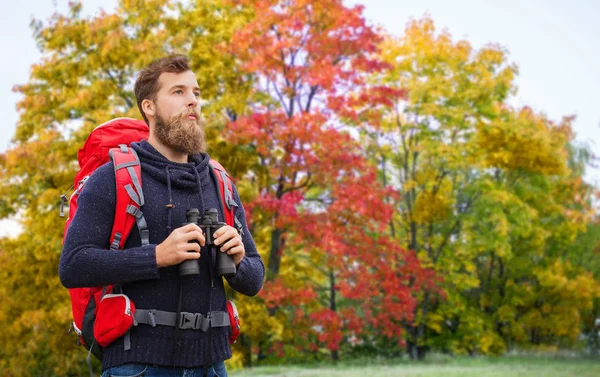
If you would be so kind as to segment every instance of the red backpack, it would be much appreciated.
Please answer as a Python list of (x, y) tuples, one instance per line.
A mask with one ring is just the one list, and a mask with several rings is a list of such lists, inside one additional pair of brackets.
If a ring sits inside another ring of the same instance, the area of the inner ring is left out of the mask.
[[(140, 160), (129, 144), (148, 138), (149, 130), (145, 122), (129, 118), (116, 118), (100, 125), (93, 130), (78, 154), (78, 158), (80, 169), (75, 178), (73, 186), (75, 189), (69, 201), (69, 214), (65, 226), (64, 237), (77, 209), (77, 199), (88, 177), (99, 167), (111, 160), (115, 167), (116, 189), (116, 200), (115, 217), (111, 234), (110, 244), (112, 249), (122, 249), (131, 231), (136, 223), (143, 243), (148, 243), (148, 229), (140, 208), (145, 203), (142, 188)], [(104, 287), (74, 288), (69, 290), (71, 299), (73, 319), (72, 327), (79, 336), (79, 342), (100, 359), (102, 358), (102, 349), (94, 335), (94, 325), (97, 321), (99, 302), (113, 291), (113, 285)], [(235, 216), (235, 206), (232, 182), (224, 168), (217, 162), (211, 159), (210, 170), (218, 183), (219, 188), (218, 192), (226, 223), (240, 230), (240, 225)], [(230, 343), (234, 343), (240, 332), (240, 324), (235, 305), (228, 303), (227, 308), (231, 321), (231, 330)], [(61, 216), (64, 216), (63, 208), (67, 201), (66, 195), (62, 195)]]

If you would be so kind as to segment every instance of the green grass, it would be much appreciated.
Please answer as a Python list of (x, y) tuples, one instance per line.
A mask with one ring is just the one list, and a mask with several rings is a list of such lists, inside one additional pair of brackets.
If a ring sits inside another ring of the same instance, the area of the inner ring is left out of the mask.
[(331, 365), (304, 367), (297, 366), (263, 367), (233, 371), (229, 373), (230, 377), (360, 377), (435, 377), (439, 376), (448, 377), (574, 377), (600, 377), (600, 359), (588, 359), (539, 357), (513, 357), (505, 356), (496, 358), (486, 357), (468, 358), (462, 357), (454, 358), (438, 357), (428, 361), (420, 362), (401, 361), (393, 362), (379, 362), (371, 361), (359, 366), (357, 362), (341, 363), (335, 367)]

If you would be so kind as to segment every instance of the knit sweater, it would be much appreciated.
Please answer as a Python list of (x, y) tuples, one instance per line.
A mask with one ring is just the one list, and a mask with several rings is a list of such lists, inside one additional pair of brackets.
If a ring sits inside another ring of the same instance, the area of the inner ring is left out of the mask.
[[(122, 250), (111, 250), (109, 243), (115, 213), (116, 195), (114, 168), (111, 162), (100, 167), (88, 179), (78, 199), (78, 209), (69, 227), (62, 252), (59, 269), (60, 280), (66, 288), (86, 287), (119, 284), (138, 309), (153, 309), (176, 312), (181, 287), (182, 301), (181, 311), (206, 314), (210, 311), (226, 311), (226, 301), (222, 277), (213, 277), (212, 302), (209, 303), (210, 286), (209, 255), (206, 248), (202, 248), (199, 262), (201, 275), (179, 277), (178, 265), (158, 269), (156, 259), (156, 246), (165, 240), (173, 229), (180, 227), (186, 220), (185, 213), (187, 209), (198, 208), (202, 214), (206, 208), (219, 209), (219, 220), (223, 221), (216, 183), (209, 170), (209, 156), (205, 154), (192, 155), (188, 163), (174, 163), (165, 158), (146, 140), (131, 145), (141, 160), (143, 191), (146, 203), (141, 207), (148, 225), (150, 243), (142, 247), (138, 229), (134, 227)], [(207, 347), (207, 332), (195, 330), (179, 330), (177, 348), (174, 342), (174, 327), (139, 324), (130, 330), (131, 350), (124, 350), (123, 337), (104, 348), (103, 369), (133, 362), (180, 367), (198, 367), (205, 364)], [(235, 275), (227, 279), (230, 286), (236, 291), (249, 296), (257, 295), (262, 286), (265, 268), (246, 224), (244, 209), (234, 186), (234, 199), (238, 206), (236, 216), (243, 226), (243, 242), (246, 254), (239, 264)], [(231, 351), (228, 341), (229, 327), (211, 328), (211, 363), (231, 358)], [(216, 259), (213, 251), (212, 262)]]

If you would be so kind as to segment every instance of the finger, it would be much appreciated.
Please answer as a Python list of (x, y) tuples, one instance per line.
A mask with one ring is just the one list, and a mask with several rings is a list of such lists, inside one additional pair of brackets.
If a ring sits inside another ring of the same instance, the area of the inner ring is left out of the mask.
[(245, 251), (243, 245), (239, 245), (232, 248), (227, 251), (227, 254), (232, 256), (240, 254), (243, 255), (241, 256), (245, 255)]
[(183, 252), (179, 252), (179, 255), (182, 261), (184, 260), (188, 260), (199, 259), (201, 254), (199, 253), (201, 252), (191, 252), (185, 251)]
[(235, 229), (230, 227), (230, 229), (226, 232), (217, 237), (215, 237), (215, 244), (217, 245), (222, 244), (229, 240), (239, 238), (241, 239)]
[(224, 252), (234, 247), (239, 246), (240, 246), (241, 243), (239, 239), (235, 237), (222, 245), (220, 249), (223, 253)]
[(204, 235), (203, 234), (200, 229), (197, 229), (184, 234), (182, 236), (181, 240), (188, 242), (188, 241), (197, 240), (202, 245), (204, 245), (205, 239)]
[(213, 236), (215, 239), (225, 234), (225, 233), (233, 231), (237, 233), (235, 229), (235, 228), (232, 227), (228, 225), (227, 225), (218, 229), (214, 232)]
[(182, 243), (178, 249), (181, 252), (195, 252), (199, 253), (201, 251), (201, 247), (198, 243), (192, 242), (188, 242), (190, 243)]
[(189, 223), (185, 225), (177, 229), (177, 230), (181, 230), (184, 233), (193, 232), (191, 231), (197, 230), (201, 232), (202, 232), (201, 228), (195, 223)]

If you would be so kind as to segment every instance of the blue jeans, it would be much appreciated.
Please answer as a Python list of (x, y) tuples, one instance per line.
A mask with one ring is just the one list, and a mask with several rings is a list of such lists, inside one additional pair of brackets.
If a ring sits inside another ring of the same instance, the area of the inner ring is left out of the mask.
[[(138, 363), (131, 363), (107, 369), (102, 373), (102, 377), (187, 377), (203, 377), (204, 367), (192, 368), (178, 368), (158, 366)], [(227, 377), (227, 374), (224, 361), (214, 364), (209, 367), (207, 375), (209, 377)]]

